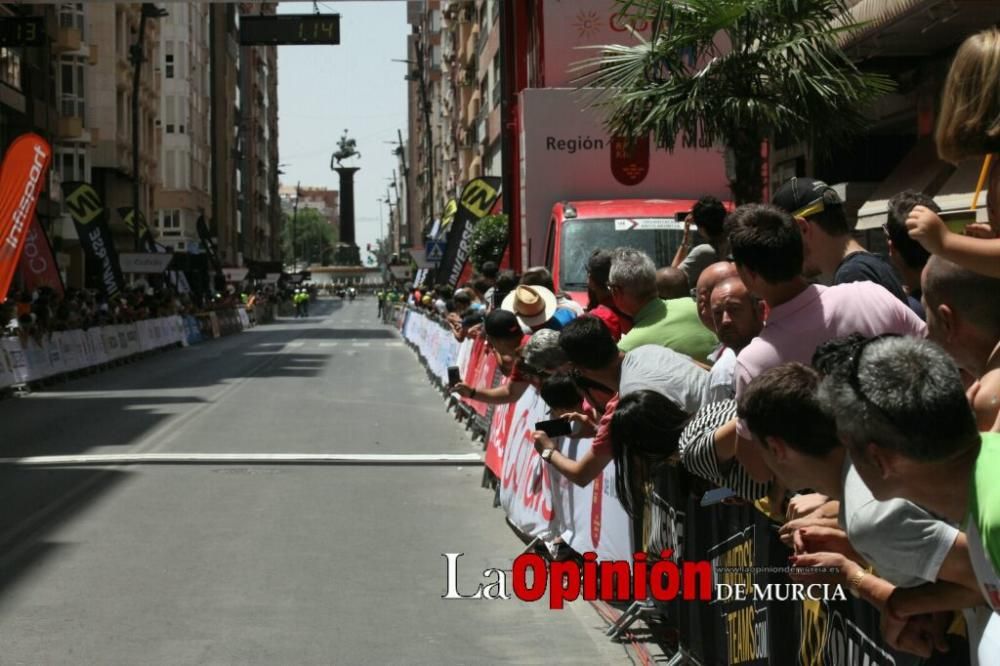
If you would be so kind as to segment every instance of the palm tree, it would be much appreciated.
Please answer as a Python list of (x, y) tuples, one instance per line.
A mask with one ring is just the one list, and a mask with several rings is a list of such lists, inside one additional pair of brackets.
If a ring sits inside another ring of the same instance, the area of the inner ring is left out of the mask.
[(595, 103), (606, 109), (606, 125), (614, 135), (637, 138), (651, 134), (657, 145), (672, 150), (681, 134), (685, 145), (725, 145), (732, 152), (734, 177), (729, 184), (736, 203), (759, 201), (763, 193), (761, 145), (773, 136), (808, 143), (820, 150), (864, 127), (864, 111), (878, 97), (895, 89), (889, 77), (860, 71), (839, 47), (839, 40), (859, 26), (847, 24), (845, 0), (617, 0), (622, 21), (630, 26), (641, 20), (654, 27), (649, 40), (634, 31), (638, 44), (601, 46), (601, 55), (579, 64), (582, 84), (599, 90)]

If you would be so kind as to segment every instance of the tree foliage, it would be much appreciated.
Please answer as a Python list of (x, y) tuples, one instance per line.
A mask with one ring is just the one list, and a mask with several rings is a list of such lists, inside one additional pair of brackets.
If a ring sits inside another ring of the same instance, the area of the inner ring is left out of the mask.
[[(314, 208), (300, 208), (295, 216), (287, 214), (283, 216), (284, 222), (281, 232), (283, 255), (286, 264), (294, 264), (298, 262), (305, 262), (311, 265), (316, 264), (329, 265), (332, 260), (334, 247), (337, 237), (336, 232), (325, 216)], [(293, 239), (295, 247), (293, 255)]]
[(649, 40), (636, 33), (639, 44), (601, 46), (601, 54), (578, 65), (582, 84), (602, 90), (595, 101), (606, 110), (606, 124), (613, 134), (638, 138), (651, 133), (657, 145), (672, 150), (680, 139), (688, 145), (726, 145), (734, 155), (735, 177), (730, 184), (737, 202), (759, 201), (763, 188), (760, 146), (764, 140), (775, 137), (808, 142), (820, 151), (864, 127), (865, 112), (878, 97), (895, 88), (889, 77), (860, 71), (838, 46), (843, 35), (859, 26), (844, 23), (847, 9), (844, 0), (617, 0), (623, 23), (645, 22), (653, 26)]
[(470, 244), (470, 260), (474, 268), (479, 272), (484, 263), (491, 261), (499, 263), (507, 246), (509, 221), (506, 214), (485, 216), (476, 224), (471, 235)]

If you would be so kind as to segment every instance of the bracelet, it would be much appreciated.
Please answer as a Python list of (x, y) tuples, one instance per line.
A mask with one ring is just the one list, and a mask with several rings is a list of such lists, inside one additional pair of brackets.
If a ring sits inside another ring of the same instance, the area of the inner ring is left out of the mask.
[(859, 571), (852, 575), (848, 580), (848, 584), (849, 590), (853, 596), (860, 599), (860, 585), (863, 579), (870, 573), (864, 569), (859, 569)]
[(477, 390), (474, 388), (472, 388), (471, 391), (469, 398), (472, 399), (474, 399), (477, 393)]

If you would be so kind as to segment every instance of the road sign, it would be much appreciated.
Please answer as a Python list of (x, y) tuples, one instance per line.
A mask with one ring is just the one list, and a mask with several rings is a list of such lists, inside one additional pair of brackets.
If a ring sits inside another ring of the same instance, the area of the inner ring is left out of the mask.
[(425, 252), (426, 261), (433, 263), (437, 263), (443, 260), (446, 244), (442, 241), (430, 241), (426, 243)]

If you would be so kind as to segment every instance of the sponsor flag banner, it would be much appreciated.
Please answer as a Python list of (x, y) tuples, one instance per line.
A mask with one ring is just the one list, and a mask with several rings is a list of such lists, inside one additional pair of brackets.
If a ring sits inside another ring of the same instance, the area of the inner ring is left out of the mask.
[(8, 149), (0, 167), (0, 298), (6, 297), (34, 218), (38, 197), (46, 182), (46, 173), (51, 162), (52, 152), (48, 143), (37, 134), (29, 133), (16, 138)]
[(155, 252), (159, 251), (145, 218), (140, 210), (138, 216), (135, 215), (135, 209), (131, 207), (121, 207), (116, 210), (126, 226), (132, 234), (135, 234), (136, 217), (138, 217), (139, 231), (139, 235), (148, 252)]
[(41, 223), (36, 216), (33, 220), (24, 245), (19, 264), (19, 271), (22, 277), (26, 290), (33, 291), (41, 287), (49, 287), (61, 296), (64, 292), (64, 287), (53, 251)]
[(120, 265), (123, 273), (158, 274), (162, 273), (166, 269), (173, 259), (173, 255), (166, 253), (122, 253), (120, 256)]
[(500, 177), (481, 177), (472, 180), (463, 188), (456, 213), (449, 232), (447, 246), (443, 260), (440, 264), (436, 282), (456, 287), (468, 261), (471, 236), (475, 223), (487, 215), (494, 206), (500, 195), (501, 181)]
[(66, 205), (73, 219), (80, 242), (88, 261), (97, 265), (102, 291), (109, 297), (113, 297), (122, 292), (124, 288), (124, 280), (107, 220), (107, 212), (98, 193), (86, 182), (63, 182), (63, 189)]

